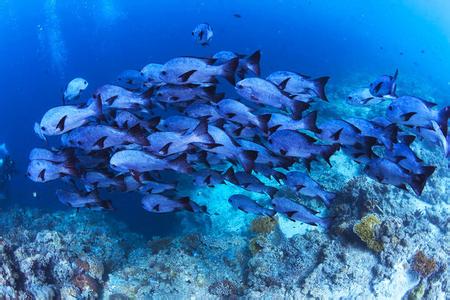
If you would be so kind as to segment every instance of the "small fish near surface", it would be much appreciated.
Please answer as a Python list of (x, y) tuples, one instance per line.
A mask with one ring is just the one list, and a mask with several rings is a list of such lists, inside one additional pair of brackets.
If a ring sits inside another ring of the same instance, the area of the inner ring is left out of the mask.
[(322, 218), (317, 216), (318, 212), (306, 207), (287, 198), (283, 197), (279, 197), (272, 199), (271, 203), (275, 211), (279, 213), (285, 214), (290, 220), (295, 221), (300, 221), (300, 222), (315, 226), (318, 225), (325, 228), (329, 228), (332, 223), (330, 218)]
[(59, 201), (64, 204), (70, 207), (79, 209), (80, 208), (87, 208), (93, 210), (113, 210), (111, 201), (107, 200), (101, 200), (96, 192), (90, 192), (85, 194), (81, 194), (77, 192), (70, 192), (62, 190), (57, 190), (56, 195)]
[(67, 85), (64, 91), (63, 98), (63, 105), (66, 105), (66, 103), (71, 102), (80, 98), (81, 93), (88, 87), (88, 83), (85, 79), (81, 78), (73, 78)]
[(218, 76), (224, 77), (229, 82), (234, 85), (235, 83), (235, 72), (239, 62), (239, 58), (235, 58), (220, 65), (216, 66), (214, 64), (216, 60), (211, 58), (185, 57), (178, 57), (170, 60), (164, 64), (160, 72), (160, 77), (165, 83), (174, 84), (215, 84), (219, 81), (215, 78)]
[(196, 26), (192, 32), (192, 35), (195, 41), (199, 44), (203, 46), (205, 46), (209, 44), (212, 39), (214, 35), (212, 28), (208, 23), (201, 23)]
[(383, 75), (381, 76), (369, 85), (369, 89), (370, 93), (373, 97), (387, 97), (396, 98), (396, 89), (397, 85), (396, 82), (398, 75), (398, 69), (397, 69), (394, 74), (393, 76), (389, 75)]
[(59, 135), (63, 134), (71, 130), (82, 126), (88, 122), (89, 118), (102, 116), (102, 102), (98, 99), (94, 99), (87, 107), (67, 106), (60, 106), (51, 109), (45, 113), (40, 123), (40, 127), (43, 134), (48, 136)]
[(248, 197), (244, 195), (237, 194), (232, 196), (228, 199), (228, 202), (236, 209), (238, 209), (246, 213), (250, 213), (258, 215), (263, 215), (271, 217), (273, 217), (276, 213), (274, 210), (267, 208), (264, 207), (255, 201)]

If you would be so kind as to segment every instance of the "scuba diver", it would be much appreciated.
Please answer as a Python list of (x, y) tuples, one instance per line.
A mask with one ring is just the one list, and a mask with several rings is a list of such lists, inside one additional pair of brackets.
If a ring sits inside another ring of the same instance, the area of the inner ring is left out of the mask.
[(14, 164), (14, 162), (9, 154), (5, 144), (1, 144), (0, 147), (0, 200), (6, 199), (7, 198), (9, 183), (13, 174), (15, 169)]

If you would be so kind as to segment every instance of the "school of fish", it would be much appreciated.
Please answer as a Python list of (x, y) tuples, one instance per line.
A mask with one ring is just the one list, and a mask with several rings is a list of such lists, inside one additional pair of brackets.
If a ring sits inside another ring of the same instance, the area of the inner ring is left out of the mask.
[[(435, 166), (426, 165), (410, 147), (417, 137), (440, 146), (448, 158), (448, 135), (447, 128), (450, 111), (449, 106), (437, 111), (436, 104), (413, 96), (396, 96), (397, 71), (394, 76), (383, 75), (369, 85), (364, 101), (391, 101), (384, 116), (369, 120), (360, 118), (326, 119), (319, 124), (317, 120), (320, 111), (310, 109), (312, 102), (328, 102), (326, 87), (329, 77), (313, 77), (290, 71), (276, 71), (262, 79), (260, 68), (260, 50), (246, 56), (229, 51), (222, 51), (210, 57), (175, 57), (163, 64), (151, 63), (138, 70), (127, 70), (121, 73), (115, 82), (98, 87), (90, 98), (80, 105), (68, 104), (49, 109), (34, 128), (37, 135), (54, 147), (36, 148), (31, 151), (27, 175), (31, 180), (40, 183), (61, 179), (65, 182), (66, 190), (56, 190), (56, 196), (61, 202), (71, 207), (104, 210), (114, 209), (111, 201), (101, 199), (103, 191), (136, 192), (142, 194), (142, 208), (153, 213), (166, 213), (180, 211), (208, 213), (207, 206), (200, 205), (179, 191), (179, 182), (184, 181), (194, 185), (211, 187), (225, 183), (235, 185), (249, 191), (267, 195), (271, 201), (266, 203), (258, 202), (243, 194), (235, 194), (227, 200), (233, 207), (247, 213), (270, 216), (281, 214), (292, 220), (328, 228), (333, 218), (319, 216), (315, 210), (299, 203), (298, 198), (315, 198), (328, 207), (333, 204), (335, 193), (326, 190), (307, 173), (315, 164), (326, 162), (331, 166), (330, 158), (337, 151), (342, 151), (361, 166), (366, 175), (381, 183), (393, 185), (420, 195)], [(87, 80), (78, 79), (69, 85), (64, 95), (65, 101), (69, 102), (78, 97), (87, 86)], [(264, 177), (278, 182), (278, 185), (268, 186)], [(293, 166), (299, 162), (308, 170), (303, 172)], [(218, 88), (224, 88), (228, 93), (220, 92)]]

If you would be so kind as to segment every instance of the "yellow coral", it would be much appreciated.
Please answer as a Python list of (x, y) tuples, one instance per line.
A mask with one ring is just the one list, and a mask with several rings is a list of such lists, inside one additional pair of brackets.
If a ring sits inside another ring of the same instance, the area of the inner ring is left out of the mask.
[(254, 219), (251, 224), (250, 230), (255, 233), (261, 234), (264, 233), (269, 233), (273, 231), (278, 221), (273, 218), (266, 216), (262, 216), (264, 217), (259, 217)]
[(375, 235), (374, 231), (376, 226), (382, 223), (375, 214), (369, 214), (361, 219), (359, 223), (355, 224), (353, 228), (354, 233), (358, 235), (361, 240), (366, 243), (369, 248), (377, 252), (383, 251), (383, 246), (380, 242), (375, 239)]

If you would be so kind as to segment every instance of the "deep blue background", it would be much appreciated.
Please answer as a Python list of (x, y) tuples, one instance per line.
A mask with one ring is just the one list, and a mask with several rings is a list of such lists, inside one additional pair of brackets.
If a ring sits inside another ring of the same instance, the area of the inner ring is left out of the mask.
[[(220, 50), (231, 50), (246, 54), (260, 48), (263, 53), (262, 67), (265, 75), (274, 70), (287, 69), (314, 75), (330, 75), (332, 79), (343, 78), (355, 72), (366, 72), (374, 75), (391, 73), (398, 67), (402, 73), (417, 77), (418, 85), (422, 81), (432, 82), (439, 92), (435, 96), (443, 103), (450, 100), (450, 18), (446, 15), (450, 10), (450, 2), (442, 0), (377, 1), (373, 0), (307, 1), (296, 0), (284, 1), (236, 1), (226, 0), (192, 1), (173, 0), (147, 1), (106, 0), (90, 1), (68, 0), (60, 1), (2, 0), (0, 7), (0, 142), (6, 142), (18, 165), (19, 173), (12, 184), (12, 199), (15, 204), (62, 209), (53, 194), (54, 185), (39, 185), (31, 182), (24, 177), (28, 153), (32, 147), (42, 145), (33, 132), (33, 124), (52, 106), (59, 105), (63, 88), (70, 79), (79, 76), (87, 79), (90, 83), (87, 95), (97, 86), (112, 81), (119, 72), (125, 69), (138, 69), (150, 62), (162, 63), (172, 57), (183, 55), (211, 55)], [(115, 215), (126, 221), (135, 229), (151, 233), (160, 231), (154, 224), (163, 225), (140, 209), (138, 200), (125, 196), (116, 204), (119, 208)], [(210, 46), (203, 48), (194, 43), (190, 34), (195, 25), (201, 22), (208, 22), (212, 25), (215, 36)], [(32, 191), (38, 191), (39, 198), (32, 198)], [(234, 18), (235, 13), (241, 14), (242, 18)]]

